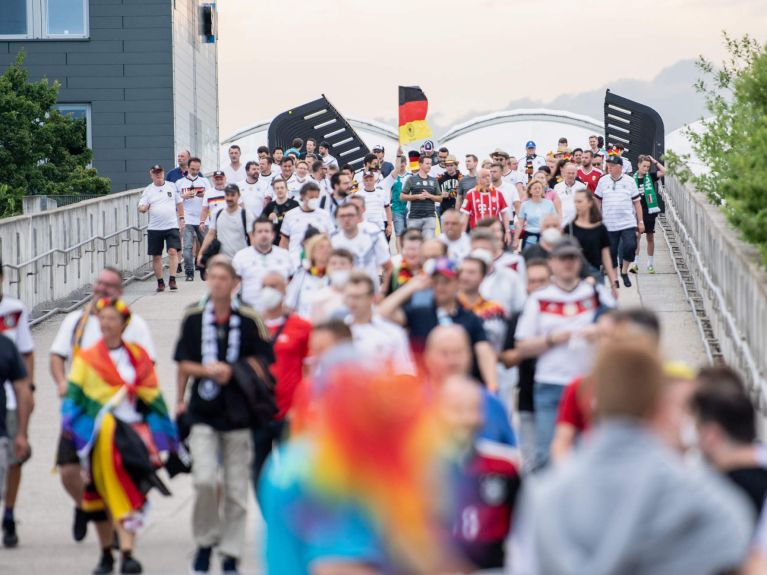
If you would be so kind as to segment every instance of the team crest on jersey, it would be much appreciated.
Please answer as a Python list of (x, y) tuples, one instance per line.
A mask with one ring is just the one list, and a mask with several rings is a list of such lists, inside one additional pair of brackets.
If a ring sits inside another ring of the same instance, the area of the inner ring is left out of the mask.
[(504, 502), (507, 496), (507, 489), (505, 480), (501, 476), (495, 475), (491, 475), (482, 479), (479, 486), (480, 496), (483, 502), (489, 505), (494, 506), (499, 505)]
[(572, 316), (577, 314), (578, 312), (578, 306), (573, 303), (569, 303), (564, 305), (563, 310), (563, 314), (566, 316)]

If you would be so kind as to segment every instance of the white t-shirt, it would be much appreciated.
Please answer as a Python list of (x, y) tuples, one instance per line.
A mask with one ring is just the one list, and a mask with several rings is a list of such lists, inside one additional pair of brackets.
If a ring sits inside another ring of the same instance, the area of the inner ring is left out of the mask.
[(494, 301), (503, 307), (508, 315), (521, 311), (523, 308), (527, 297), (525, 281), (519, 273), (506, 267), (494, 265), (492, 272), (487, 275), (480, 286), (480, 294), (486, 299)]
[(286, 180), (286, 184), (288, 189), (288, 198), (295, 199), (300, 202), (300, 194), (299, 194), (301, 186), (295, 173), (287, 180), (281, 173), (278, 177), (281, 179)]
[(617, 231), (637, 227), (637, 221), (634, 200), (639, 199), (640, 194), (634, 179), (627, 175), (622, 175), (619, 180), (613, 180), (612, 175), (606, 174), (599, 179), (594, 195), (602, 201), (602, 207), (603, 223), (609, 231)]
[[(77, 310), (66, 315), (50, 348), (50, 353), (71, 360), (75, 331), (79, 321), (82, 316), (83, 310)], [(157, 359), (151, 334), (145, 320), (133, 312), (123, 335), (124, 341), (142, 346), (151, 359)], [(88, 318), (82, 337), (80, 345), (83, 350), (97, 343), (102, 337), (98, 318), (92, 313)]]
[(260, 194), (264, 197), (274, 198), (274, 194), (273, 190), (272, 183), (280, 174), (275, 170), (273, 169), (268, 175), (260, 175), (256, 185), (257, 185)]
[[(34, 352), (34, 344), (29, 323), (27, 309), (20, 300), (3, 295), (0, 301), (0, 332), (14, 342), (20, 354), (27, 354)], [(14, 390), (10, 381), (4, 381), (6, 397), (6, 409), (11, 410), (16, 409), (17, 405)]]
[(288, 249), (294, 270), (300, 266), (300, 256), (303, 242), (306, 231), (310, 225), (321, 232), (328, 234), (333, 231), (334, 227), (327, 210), (317, 209), (307, 212), (300, 206), (287, 212), (284, 217), (280, 231), (281, 234), (289, 239), (289, 245)]
[(226, 183), (234, 183), (239, 182), (245, 179), (247, 174), (246, 173), (245, 164), (241, 163), (239, 169), (235, 170), (232, 168), (231, 164), (226, 166), (223, 170), (226, 176)]
[(346, 322), (350, 325), (355, 349), (358, 353), (361, 360), (366, 363), (374, 363), (382, 367), (390, 369), (390, 373), (397, 375), (416, 375), (415, 365), (411, 353), (408, 336), (403, 328), (374, 314), (369, 324), (353, 324), (351, 317), (346, 317)]
[[(216, 237), (221, 244), (221, 254), (231, 258), (238, 252), (247, 247), (249, 238), (249, 230), (253, 230), (253, 225), (254, 219), (252, 214), (242, 208), (238, 208), (235, 212), (230, 212), (226, 209), (222, 210), (214, 217), (210, 220), (210, 229), (216, 230)], [(245, 222), (243, 225), (243, 212), (245, 215)]]
[(334, 249), (343, 248), (349, 250), (354, 256), (354, 267), (364, 271), (371, 277), (378, 292), (380, 270), (381, 266), (391, 260), (389, 248), (384, 233), (379, 229), (372, 226), (359, 225), (357, 235), (352, 238), (347, 238), (341, 230), (335, 232), (331, 237), (331, 243)]
[[(542, 336), (566, 330), (576, 333), (592, 324), (600, 301), (603, 305), (613, 305), (613, 300), (602, 286), (595, 287), (582, 280), (575, 289), (569, 292), (563, 290), (554, 284), (550, 284), (530, 294), (518, 322), (515, 334), (517, 341)], [(593, 347), (585, 339), (575, 336), (567, 343), (551, 347), (538, 357), (535, 374), (535, 382), (540, 383), (567, 385), (576, 377), (588, 372), (593, 354)], [(595, 294), (595, 288), (599, 295), (599, 303)]]
[[(195, 178), (191, 178), (187, 175), (176, 182), (177, 189), (183, 200), (184, 205), (185, 223), (192, 225), (199, 225), (203, 199), (206, 193), (213, 188), (205, 177), (199, 175)], [(184, 193), (191, 189), (195, 195), (191, 199), (184, 198)]]
[(225, 196), (224, 189), (220, 190), (212, 188), (205, 192), (205, 195), (202, 202), (202, 207), (208, 207), (208, 215), (206, 225), (210, 225), (211, 221), (215, 218), (216, 214), (226, 207)]
[(326, 275), (321, 277), (313, 275), (302, 266), (293, 277), (288, 286), (285, 299), (285, 304), (292, 309), (299, 315), (305, 319), (310, 319), (312, 306), (318, 293), (329, 284), (329, 277)]
[(437, 162), (435, 156), (434, 162), (430, 170), (429, 175), (432, 177), (437, 178), (446, 172), (446, 168), (441, 167)]
[(527, 185), (527, 180), (526, 176), (522, 174), (517, 170), (514, 170), (502, 175), (502, 180), (506, 183), (516, 188), (517, 184)]
[(377, 184), (372, 191), (362, 189), (356, 193), (365, 199), (365, 207), (364, 220), (373, 224), (383, 231), (387, 220), (385, 208), (390, 206), (391, 203), (390, 196), (382, 186)]
[(448, 238), (445, 233), (440, 234), (437, 239), (446, 245), (448, 250), (448, 257), (458, 262), (462, 261), (471, 252), (471, 241), (469, 235), (464, 232), (457, 240), (453, 241)]
[(177, 229), (179, 226), (177, 214), (177, 205), (183, 201), (174, 183), (166, 182), (161, 186), (149, 185), (143, 190), (138, 206), (149, 206), (149, 230), (164, 230)]
[(280, 273), (287, 281), (291, 271), (291, 263), (288, 251), (277, 246), (272, 246), (268, 253), (261, 253), (254, 247), (248, 247), (237, 252), (232, 260), (232, 264), (241, 279), (241, 296), (243, 301), (252, 306), (256, 305), (259, 291), (261, 290), (263, 279), (270, 272)]
[(265, 195), (263, 195), (263, 192), (258, 180), (251, 184), (247, 180), (243, 180), (237, 184), (240, 190), (241, 196), (241, 205), (256, 219), (260, 216), (264, 208)]
[(564, 227), (575, 219), (576, 213), (574, 202), (575, 193), (588, 187), (577, 179), (572, 186), (568, 186), (565, 181), (560, 182), (554, 186), (554, 190), (557, 194), (560, 200), (562, 208), (562, 227)]
[(325, 167), (328, 167), (335, 166), (337, 169), (339, 166), (337, 159), (332, 156), (328, 153), (327, 155), (323, 156), (321, 156), (321, 158)]
[(519, 202), (520, 198), (518, 190), (515, 185), (508, 183), (502, 179), (500, 185), (493, 184), (493, 186), (502, 193), (505, 201), (509, 209), (510, 214), (515, 213), (514, 206), (514, 202)]

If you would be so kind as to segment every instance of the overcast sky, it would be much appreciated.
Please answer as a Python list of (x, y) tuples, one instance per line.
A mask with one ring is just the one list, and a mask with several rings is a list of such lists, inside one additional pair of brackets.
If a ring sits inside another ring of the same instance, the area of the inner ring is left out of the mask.
[[(650, 79), (672, 63), (702, 54), (719, 62), (723, 56), (721, 30), (737, 35), (749, 32), (764, 40), (767, 27), (766, 0), (654, 0), (611, 2), (596, 0), (295, 0), (222, 0), (218, 1), (220, 115), (222, 140), (237, 130), (325, 94), (342, 113), (362, 118), (397, 119), (397, 85), (421, 85), (430, 101), (429, 114), (439, 114), (442, 125), (473, 111), (503, 110), (508, 102), (525, 97), (547, 101), (559, 95), (594, 89), (620, 78)], [(607, 63), (598, 66), (594, 54), (604, 54)]]

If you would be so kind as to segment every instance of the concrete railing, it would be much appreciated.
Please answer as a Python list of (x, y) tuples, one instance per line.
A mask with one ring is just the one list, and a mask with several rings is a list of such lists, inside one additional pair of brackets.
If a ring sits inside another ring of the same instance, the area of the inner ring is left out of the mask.
[(131, 190), (40, 213), (9, 218), (0, 220), (0, 252), (4, 266), (4, 293), (20, 299), (38, 316), (54, 308), (65, 309), (78, 301), (84, 288), (93, 282), (100, 269), (106, 265), (114, 266), (130, 277), (151, 262), (147, 255), (146, 232), (147, 216), (138, 213), (137, 205), (141, 190)]
[(666, 195), (670, 205), (666, 215), (674, 230), (681, 250), (701, 298), (711, 330), (718, 341), (721, 358), (745, 375), (755, 401), (762, 414), (767, 415), (767, 272), (760, 266), (758, 253), (755, 247), (740, 240), (738, 233), (727, 221), (720, 208), (709, 203), (704, 195), (696, 191), (689, 185), (683, 185), (675, 177), (666, 177)]

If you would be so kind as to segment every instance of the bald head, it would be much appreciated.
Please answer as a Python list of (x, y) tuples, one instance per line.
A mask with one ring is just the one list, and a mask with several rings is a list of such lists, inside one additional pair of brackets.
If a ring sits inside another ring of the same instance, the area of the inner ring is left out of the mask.
[(439, 326), (432, 330), (427, 339), (424, 355), (424, 361), (427, 372), (432, 380), (438, 384), (445, 382), (451, 376), (464, 376), (470, 372), (472, 358), (470, 338), (465, 329), (457, 325)]
[(490, 170), (482, 166), (477, 172), (477, 183), (480, 188), (486, 189), (490, 187), (492, 180)]
[(453, 376), (447, 378), (439, 391), (438, 404), (438, 413), (440, 422), (446, 435), (456, 446), (465, 448), (471, 445), (476, 434), (483, 424), (484, 405), (482, 392), (479, 384), (464, 376)]
[(421, 256), (423, 261), (430, 259), (435, 259), (447, 256), (447, 245), (436, 239), (430, 239), (424, 241), (421, 246)]

